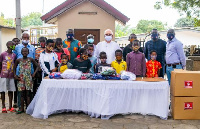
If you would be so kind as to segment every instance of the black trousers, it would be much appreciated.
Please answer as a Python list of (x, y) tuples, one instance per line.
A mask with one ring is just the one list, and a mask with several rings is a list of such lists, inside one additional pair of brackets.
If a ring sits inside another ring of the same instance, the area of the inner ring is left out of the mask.
[(36, 78), (34, 79), (33, 90), (32, 97), (33, 99), (37, 91), (38, 87), (39, 87), (42, 80), (42, 71), (38, 71), (36, 75)]

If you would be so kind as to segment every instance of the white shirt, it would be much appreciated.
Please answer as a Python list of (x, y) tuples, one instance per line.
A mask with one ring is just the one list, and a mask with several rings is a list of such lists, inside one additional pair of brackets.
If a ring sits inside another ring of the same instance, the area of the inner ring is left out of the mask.
[(98, 63), (100, 63), (99, 56), (100, 53), (102, 52), (106, 52), (107, 56), (107, 63), (110, 64), (111, 64), (111, 62), (115, 60), (115, 51), (119, 49), (121, 50), (120, 46), (116, 43), (117, 42), (112, 41), (109, 43), (108, 43), (105, 41), (101, 42), (96, 45), (95, 53), (94, 51), (94, 56), (97, 57), (98, 61)]
[(41, 68), (43, 71), (43, 73), (50, 74), (50, 72), (48, 71), (55, 69), (55, 67), (58, 67), (54, 65), (57, 64), (55, 62), (59, 63), (58, 59), (57, 54), (56, 54), (53, 52), (49, 53), (43, 52), (40, 54), (40, 56), (39, 60)]

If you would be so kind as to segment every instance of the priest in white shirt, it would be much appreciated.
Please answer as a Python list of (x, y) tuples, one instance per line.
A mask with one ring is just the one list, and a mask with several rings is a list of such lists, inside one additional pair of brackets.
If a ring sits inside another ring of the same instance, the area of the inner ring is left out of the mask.
[(108, 29), (104, 32), (105, 41), (103, 41), (97, 44), (96, 47), (94, 54), (94, 56), (96, 56), (98, 60), (98, 63), (100, 63), (99, 56), (100, 52), (106, 52), (107, 58), (107, 64), (111, 64), (111, 62), (115, 60), (115, 51), (119, 49), (121, 49), (119, 45), (116, 42), (112, 41), (113, 37), (113, 33), (112, 30)]

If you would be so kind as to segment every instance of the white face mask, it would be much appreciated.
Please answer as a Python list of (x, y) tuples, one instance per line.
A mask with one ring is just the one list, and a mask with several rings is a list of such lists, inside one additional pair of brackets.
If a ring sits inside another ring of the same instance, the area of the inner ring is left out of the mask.
[(23, 45), (24, 44), (28, 44), (29, 42), (29, 40), (22, 40)]
[(112, 40), (112, 36), (105, 36), (105, 40), (107, 41), (111, 41)]

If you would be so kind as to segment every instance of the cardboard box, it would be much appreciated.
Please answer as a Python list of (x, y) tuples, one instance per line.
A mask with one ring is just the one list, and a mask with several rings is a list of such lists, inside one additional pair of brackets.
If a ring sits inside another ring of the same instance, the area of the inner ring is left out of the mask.
[(174, 70), (176, 71), (172, 71), (171, 76), (171, 86), (170, 91), (171, 89), (171, 94), (174, 96), (200, 96), (200, 71), (194, 71), (178, 70)]
[(183, 119), (187, 120), (188, 119), (192, 120), (196, 119), (200, 119), (200, 97), (177, 97), (171, 96), (171, 112), (173, 119)]

